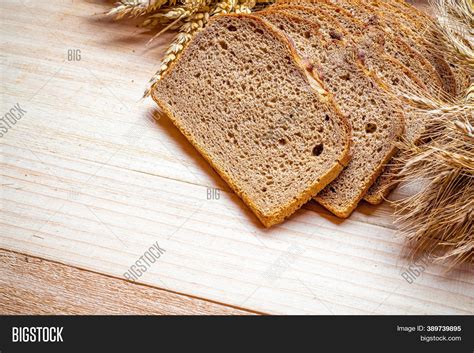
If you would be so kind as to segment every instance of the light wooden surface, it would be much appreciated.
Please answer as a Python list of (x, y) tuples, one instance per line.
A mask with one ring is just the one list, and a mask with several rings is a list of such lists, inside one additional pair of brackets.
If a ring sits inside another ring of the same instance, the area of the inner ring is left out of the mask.
[[(389, 205), (374, 207), (364, 204), (347, 220), (339, 220), (315, 204), (309, 204), (281, 226), (266, 230), (165, 117), (161, 116), (152, 101), (139, 99), (172, 34), (164, 35), (148, 48), (144, 46), (150, 35), (131, 24), (117, 23), (92, 15), (109, 9), (110, 3), (99, 1), (5, 1), (1, 2), (2, 116), (17, 103), (28, 113), (1, 138), (1, 180), (0, 248), (75, 267), (71, 270), (44, 262), (52, 272), (59, 270), (65, 283), (78, 283), (74, 276), (93, 276), (76, 271), (87, 270), (118, 278), (156, 241), (167, 251), (138, 281), (148, 286), (191, 297), (257, 312), (280, 314), (470, 314), (474, 313), (474, 277), (472, 268), (465, 267), (447, 274), (442, 266), (432, 265), (411, 285), (400, 276), (410, 263), (403, 255), (403, 240), (396, 235)], [(1, 310), (11, 312), (21, 311), (4, 302), (21, 303), (22, 294), (31, 295), (29, 280), (18, 261), (17, 269), (3, 269)], [(42, 289), (60, 292), (74, 301), (87, 300), (96, 289), (92, 284), (84, 294), (64, 291), (38, 263), (33, 267)], [(230, 310), (209, 305), (190, 304), (188, 312)], [(67, 61), (70, 48), (81, 50), (81, 61)], [(220, 200), (207, 200), (207, 188), (219, 188)], [(68, 304), (58, 303), (51, 311), (72, 310)], [(93, 301), (88, 301), (80, 310), (95, 312)], [(149, 313), (169, 312), (158, 304)], [(14, 261), (4, 256), (1, 267)]]
[(117, 314), (138, 315), (200, 315), (204, 314), (223, 315), (249, 315), (253, 313), (212, 302), (191, 297), (139, 284), (135, 284), (119, 279), (83, 270), (34, 257), (8, 251), (0, 250), (0, 284), (3, 289), (0, 293), (0, 312), (4, 314), (36, 314), (40, 315), (51, 314), (57, 315), (68, 314), (106, 314), (113, 315)]

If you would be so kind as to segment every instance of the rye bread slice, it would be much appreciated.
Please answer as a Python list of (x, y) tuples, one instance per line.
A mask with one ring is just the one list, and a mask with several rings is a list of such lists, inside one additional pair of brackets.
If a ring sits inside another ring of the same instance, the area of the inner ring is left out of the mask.
[(229, 185), (243, 200), (266, 227), (279, 223), (289, 216), (334, 179), (348, 162), (350, 145), (350, 126), (333, 102), (331, 97), (309, 73), (300, 65), (295, 51), (285, 37), (259, 18), (248, 15), (224, 15), (213, 18), (202, 32), (198, 33), (176, 62), (152, 90), (152, 97), (187, 138)]
[[(332, 22), (336, 21), (345, 32), (354, 36), (360, 36), (364, 35), (374, 26), (370, 26), (356, 19), (347, 11), (331, 3), (327, 0), (308, 3), (308, 0), (300, 0), (296, 3), (307, 4), (307, 6), (286, 4), (288, 2), (295, 3), (295, 0), (291, 1), (287, 0), (280, 0), (277, 4), (272, 6), (272, 9), (280, 10), (314, 21), (321, 21), (321, 17), (325, 17), (330, 18)], [(442, 97), (443, 84), (438, 73), (428, 60), (423, 57), (419, 52), (412, 48), (403, 40), (385, 31), (381, 28), (376, 28), (380, 31), (384, 31), (384, 39), (383, 43), (385, 52), (399, 61), (413, 72), (423, 83), (427, 88), (430, 95), (437, 98)]]
[[(396, 47), (399, 43), (393, 38), (392, 45), (386, 44), (387, 33), (380, 28), (369, 26), (365, 26), (360, 22), (352, 18), (344, 19), (344, 10), (334, 5), (322, 0), (316, 3), (312, 3), (313, 7), (296, 6), (288, 5), (276, 5), (272, 7), (271, 11), (276, 11), (299, 17), (315, 23), (326, 41), (334, 39), (348, 41), (352, 41), (360, 50), (364, 50), (365, 63), (368, 65), (367, 69), (376, 71), (381, 79), (385, 78), (393, 81), (389, 81), (387, 86), (398, 84), (393, 82), (398, 79), (400, 84), (411, 82), (410, 86), (405, 85), (406, 90), (410, 87), (416, 90), (422, 90), (430, 94), (429, 90), (427, 86), (433, 87), (433, 78), (436, 83), (436, 77), (429, 77), (429, 81), (426, 85), (420, 77), (408, 67), (401, 62), (389, 55), (390, 48)], [(409, 53), (411, 62), (416, 60), (415, 53)], [(343, 19), (342, 24), (340, 23), (339, 19)], [(400, 92), (397, 85), (397, 93)]]
[(456, 81), (452, 69), (441, 53), (430, 43), (423, 37), (423, 33), (420, 33), (413, 29), (405, 22), (393, 13), (379, 11), (380, 9), (360, 0), (331, 0), (336, 4), (347, 10), (357, 19), (369, 25), (381, 26), (385, 31), (393, 35), (401, 38), (411, 47), (415, 49), (429, 61), (435, 68), (441, 78), (444, 90), (448, 95), (453, 97), (457, 95), (457, 90)]
[(471, 77), (469, 72), (469, 68), (465, 67), (460, 63), (454, 57), (442, 54), (448, 51), (444, 44), (446, 41), (441, 32), (436, 27), (432, 18), (418, 10), (409, 4), (403, 5), (395, 1), (365, 0), (360, 0), (377, 9), (386, 16), (394, 16), (407, 27), (415, 29), (417, 33), (423, 33), (423, 39), (431, 45), (429, 46), (436, 48), (439, 53), (448, 63), (454, 77), (456, 87), (455, 94), (458, 96), (464, 94), (466, 90), (469, 86), (471, 81)]
[(413, 72), (416, 76), (425, 86), (429, 95), (435, 98), (441, 98), (445, 95), (444, 92), (443, 83), (439, 74), (430, 62), (416, 50), (412, 48), (403, 40), (385, 32), (385, 35), (383, 39), (383, 45), (385, 52), (402, 63), (405, 66)]
[(358, 58), (356, 48), (352, 47), (337, 39), (327, 42), (319, 31), (319, 27), (310, 21), (278, 11), (271, 10), (257, 13), (261, 17), (291, 38), (300, 56), (305, 58), (314, 66), (313, 73), (333, 95), (342, 112), (348, 117), (353, 129), (353, 139), (352, 158), (348, 165), (335, 180), (320, 192), (314, 199), (318, 202), (339, 217), (348, 217), (375, 179), (380, 173), (384, 165), (395, 152), (395, 142), (402, 133), (404, 124), (401, 104), (389, 93), (378, 86), (377, 82), (365, 73)]

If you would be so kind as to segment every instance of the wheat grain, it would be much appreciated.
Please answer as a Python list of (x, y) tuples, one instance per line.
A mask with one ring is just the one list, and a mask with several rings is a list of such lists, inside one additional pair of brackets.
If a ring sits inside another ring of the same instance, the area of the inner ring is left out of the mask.
[(114, 8), (110, 10), (107, 14), (112, 16), (116, 16), (116, 19), (120, 19), (126, 16), (133, 17), (138, 17), (157, 10), (167, 2), (167, 0), (123, 0), (118, 2)]
[[(461, 57), (472, 69), (474, 65), (474, 13), (472, 0), (437, 0), (431, 2), (437, 20), (437, 24), (434, 30), (441, 33), (451, 45), (448, 47), (451, 51), (451, 55), (455, 57)], [(440, 41), (434, 41), (433, 44), (438, 44)]]
[(237, 0), (224, 0), (226, 1), (217, 2), (214, 8), (211, 13), (213, 15), (224, 14), (233, 12), (238, 2)]
[(425, 134), (429, 138), (429, 142), (420, 146), (405, 144), (400, 145), (402, 152), (397, 160), (403, 169), (399, 175), (404, 183), (415, 183), (423, 185), (417, 194), (400, 201), (395, 202), (400, 230), (409, 240), (413, 246), (412, 257), (428, 251), (436, 261), (449, 261), (453, 266), (459, 263), (473, 260), (474, 238), (474, 158), (473, 116), (466, 114), (461, 115), (456, 114), (457, 118), (454, 122), (448, 114), (441, 114), (437, 117), (432, 119)]

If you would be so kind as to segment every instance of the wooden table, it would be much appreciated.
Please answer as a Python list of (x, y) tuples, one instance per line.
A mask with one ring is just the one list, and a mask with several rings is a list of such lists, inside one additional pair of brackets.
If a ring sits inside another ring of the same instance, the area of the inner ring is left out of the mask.
[[(464, 267), (448, 273), (443, 266), (431, 265), (410, 284), (402, 276), (411, 262), (404, 256), (403, 238), (397, 236), (389, 204), (374, 207), (364, 204), (347, 220), (339, 220), (315, 204), (309, 204), (282, 225), (266, 230), (150, 100), (140, 100), (147, 81), (154, 72), (172, 34), (162, 35), (150, 46), (145, 46), (150, 34), (130, 23), (117, 23), (98, 15), (111, 7), (108, 1), (22, 1), (6, 0), (1, 2), (2, 32), (2, 117), (18, 104), (26, 113), (1, 137), (0, 290), (0, 313), (69, 313), (260, 314), (474, 314), (474, 277), (472, 268)], [(124, 273), (156, 242), (166, 251), (134, 283), (124, 280)], [(216, 190), (220, 197), (208, 200), (208, 192)]]

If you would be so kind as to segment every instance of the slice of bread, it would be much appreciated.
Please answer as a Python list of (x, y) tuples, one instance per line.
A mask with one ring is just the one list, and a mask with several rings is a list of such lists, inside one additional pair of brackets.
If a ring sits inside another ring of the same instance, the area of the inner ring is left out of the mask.
[(381, 11), (379, 7), (374, 7), (368, 2), (360, 0), (332, 0), (336, 3), (351, 13), (354, 17), (363, 22), (370, 25), (380, 26), (387, 32), (394, 36), (401, 38), (411, 47), (418, 51), (422, 55), (433, 65), (441, 78), (444, 91), (451, 96), (456, 96), (457, 92), (455, 77), (450, 66), (446, 61), (441, 53), (430, 43), (425, 40), (423, 33), (419, 33), (394, 13), (386, 11)]
[(359, 60), (357, 49), (336, 38), (327, 43), (319, 30), (319, 26), (310, 21), (275, 10), (269, 10), (257, 14), (291, 38), (300, 56), (307, 58), (314, 67), (313, 72), (322, 81), (324, 86), (333, 94), (342, 111), (348, 118), (352, 125), (353, 131), (353, 141), (352, 158), (348, 165), (335, 180), (320, 192), (315, 198), (318, 202), (339, 217), (348, 217), (373, 182), (380, 173), (384, 165), (395, 152), (395, 142), (402, 133), (404, 125), (402, 106), (397, 98), (378, 86), (377, 82), (365, 73)]
[(224, 15), (214, 17), (202, 32), (198, 33), (176, 62), (152, 90), (152, 97), (180, 130), (229, 185), (243, 200), (266, 227), (279, 223), (289, 216), (334, 179), (348, 162), (350, 146), (350, 126), (334, 103), (331, 97), (311, 75), (298, 63), (299, 58), (287, 39), (261, 19), (250, 15)]
[[(323, 0), (313, 3), (311, 7), (288, 5), (276, 5), (272, 7), (271, 11), (276, 11), (299, 17), (311, 21), (317, 25), (325, 41), (335, 39), (354, 42), (359, 49), (365, 52), (364, 56), (367, 69), (376, 72), (382, 81), (387, 80), (388, 86), (394, 86), (395, 93), (400, 93), (399, 84), (405, 84), (405, 88), (409, 88), (407, 80), (411, 82), (410, 87), (417, 90), (429, 91), (427, 85), (433, 88), (433, 78), (436, 83), (436, 75), (430, 79), (426, 86), (423, 81), (417, 74), (396, 59), (390, 56), (387, 52), (387, 48), (392, 48), (400, 45), (404, 49), (403, 45), (389, 35), (381, 28), (363, 25), (361, 22), (351, 18), (344, 19), (344, 10)], [(414, 62), (417, 58), (414, 53), (409, 53), (411, 66), (415, 66)], [(386, 40), (387, 35), (389, 37), (388, 41), (392, 41), (392, 45), (387, 45)], [(341, 18), (344, 25), (339, 24)]]
[[(367, 34), (371, 27), (356, 19), (348, 12), (340, 7), (325, 1), (319, 1), (315, 2), (311, 2), (310, 6), (291, 5), (280, 2), (276, 5), (272, 6), (272, 9), (286, 12), (316, 22), (321, 26), (325, 18), (331, 22), (331, 26), (336, 27), (338, 31), (347, 34), (358, 37)], [(438, 73), (432, 65), (420, 53), (413, 49), (402, 40), (384, 31), (380, 28), (376, 27), (378, 31), (383, 31), (384, 35), (380, 44), (384, 46), (385, 52), (401, 62), (404, 65), (411, 70), (416, 77), (421, 80), (427, 88), (430, 95), (434, 97), (438, 97), (442, 96), (442, 83)], [(339, 26), (335, 25), (334, 22), (338, 22)]]
[(385, 52), (402, 63), (405, 66), (413, 72), (416, 76), (425, 86), (430, 96), (437, 98), (441, 98), (444, 94), (442, 81), (439, 74), (430, 62), (417, 51), (411, 47), (403, 40), (385, 32), (385, 35), (383, 39), (383, 45)]
[(469, 86), (471, 80), (468, 69), (459, 64), (455, 59), (443, 54), (448, 51), (444, 45), (445, 41), (441, 32), (439, 32), (430, 17), (422, 13), (409, 4), (403, 5), (395, 1), (388, 2), (377, 0), (362, 0), (377, 9), (386, 16), (394, 16), (407, 27), (414, 29), (418, 33), (423, 33), (423, 41), (427, 43), (432, 50), (436, 50), (444, 59), (449, 65), (455, 80), (456, 89), (454, 94), (458, 95), (463, 94)]
[(295, 1), (281, 0), (271, 6), (270, 10), (274, 10), (290, 12), (292, 14), (314, 22), (333, 20), (340, 26), (339, 22), (339, 18), (347, 14), (347, 12), (339, 7), (333, 4), (328, 0), (320, 0), (316, 2), (313, 2), (308, 6), (306, 1)]
[[(363, 65), (368, 72), (379, 80), (379, 85), (384, 87), (398, 97), (407, 92), (426, 91), (428, 90), (422, 81), (409, 69), (397, 60), (385, 53), (384, 48), (374, 37), (383, 37), (384, 33), (377, 33), (377, 30), (371, 29), (365, 35), (355, 38), (357, 47), (359, 51), (359, 56)], [(410, 104), (409, 100), (405, 100), (403, 106), (405, 113), (405, 129), (403, 139), (414, 142), (418, 140), (424, 130), (425, 120), (423, 113)]]

